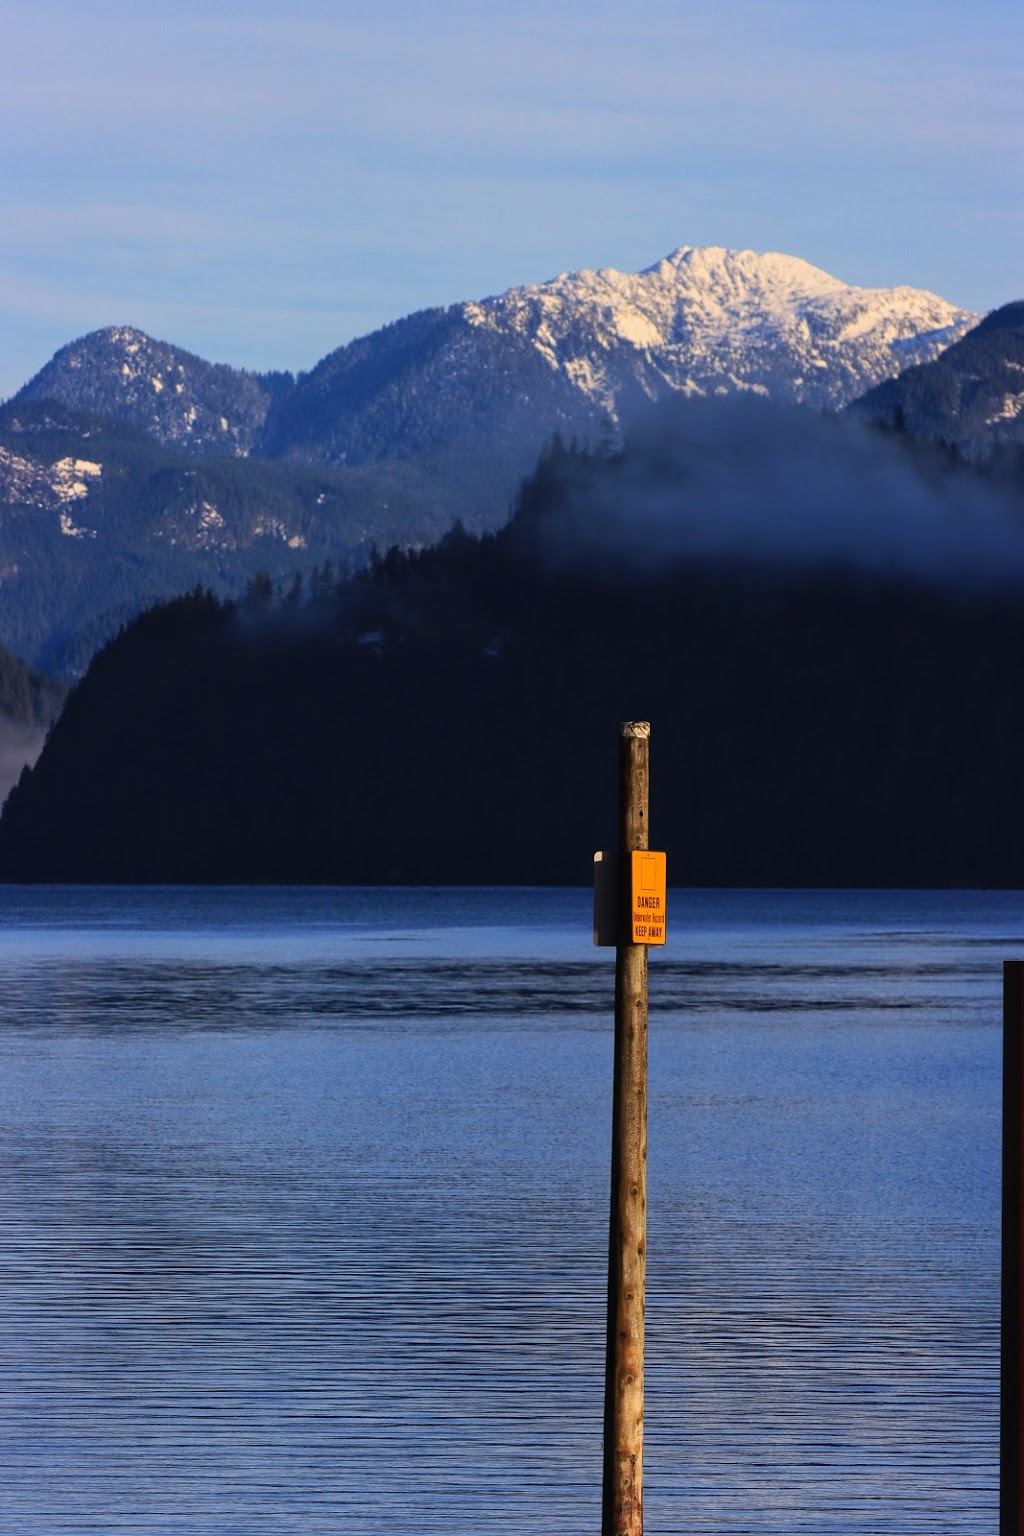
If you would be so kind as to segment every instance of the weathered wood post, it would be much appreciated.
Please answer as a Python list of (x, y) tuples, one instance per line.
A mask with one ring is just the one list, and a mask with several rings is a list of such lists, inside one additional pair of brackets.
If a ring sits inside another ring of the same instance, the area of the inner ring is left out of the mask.
[(605, 1395), (602, 1536), (643, 1536), (644, 1319), (645, 1315), (646, 1229), (648, 956), (646, 943), (632, 941), (631, 854), (649, 848), (649, 723), (629, 722), (622, 725), (620, 735), (618, 864), (620, 928), (616, 950), (615, 1017), (607, 1339)]
[(1024, 1307), (1024, 1125), (1024, 963), (1017, 961), (1004, 963), (1002, 1118), (1002, 1216), (1000, 1477), (1000, 1536), (1024, 1536)]

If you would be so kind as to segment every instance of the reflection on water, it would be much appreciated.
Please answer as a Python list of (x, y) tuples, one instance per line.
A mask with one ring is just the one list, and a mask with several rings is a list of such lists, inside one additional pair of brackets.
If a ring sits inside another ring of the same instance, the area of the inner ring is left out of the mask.
[[(612, 956), (591, 948), (584, 892), (106, 892), (0, 891), (0, 1224), (0, 1431), (5, 1445), (0, 1527), (9, 1536), (84, 1536), (84, 1532), (410, 1536), (436, 1532), (582, 1536), (599, 1528)], [(677, 894), (669, 946), (652, 960), (647, 1525), (651, 1533), (989, 1533), (997, 1501), (999, 1041), (1001, 960), (1019, 955), (1016, 896)]]

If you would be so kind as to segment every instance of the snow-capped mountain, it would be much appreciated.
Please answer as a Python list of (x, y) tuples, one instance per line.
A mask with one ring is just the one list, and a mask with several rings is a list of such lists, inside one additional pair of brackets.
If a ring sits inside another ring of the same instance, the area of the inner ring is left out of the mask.
[(934, 358), (979, 318), (934, 295), (909, 288), (874, 290), (850, 286), (795, 257), (685, 246), (642, 273), (577, 272), (491, 298), (418, 314), (330, 354), (269, 413), (262, 451), (349, 463), (416, 453), (454, 439), (485, 438), (500, 452), (531, 456), (554, 429), (593, 436), (606, 424), (618, 428), (648, 404), (676, 391), (706, 396), (752, 389), (781, 401), (835, 409), (909, 364)]
[(748, 389), (815, 406), (837, 407), (862, 390), (865, 377), (889, 376), (911, 362), (934, 356), (965, 330), (974, 317), (937, 296), (906, 287), (883, 290), (855, 288), (798, 258), (772, 253), (684, 247), (638, 275), (606, 270), (565, 275), (543, 284), (511, 290), (502, 297), (462, 307), (469, 324), (523, 336), (553, 370), (562, 369), (581, 391), (613, 411), (617, 392), (610, 360), (627, 348), (646, 356), (645, 390), (660, 394), (659, 381), (690, 393), (713, 394)]
[(336, 350), (295, 383), (288, 375), (253, 375), (209, 363), (127, 327), (98, 331), (61, 350), (16, 398), (49, 399), (129, 420), (163, 443), (195, 451), (277, 456), (348, 465), (422, 454), (474, 441), (518, 475), (555, 430), (589, 436), (626, 423), (645, 405), (677, 391), (706, 396), (750, 389), (786, 401), (836, 409), (907, 366), (934, 358), (979, 318), (934, 295), (910, 288), (866, 289), (849, 285), (795, 257), (715, 248), (683, 247), (643, 272), (581, 271), (508, 291), (499, 296), (417, 313)]

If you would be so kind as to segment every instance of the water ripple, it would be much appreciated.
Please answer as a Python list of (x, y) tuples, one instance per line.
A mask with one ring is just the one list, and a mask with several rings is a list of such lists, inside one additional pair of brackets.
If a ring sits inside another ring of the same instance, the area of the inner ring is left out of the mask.
[[(579, 1535), (599, 1529), (610, 1044), (609, 957), (406, 954), (338, 958), (329, 933), (293, 925), (292, 938), (246, 949), (221, 933), (171, 946), (95, 954), (75, 937), (6, 951), (0, 1042), (0, 1418), (5, 1448), (0, 1525), (6, 1536), (302, 1536)], [(652, 969), (650, 1192), (646, 1471), (648, 1529), (725, 1536), (978, 1536), (995, 1528), (998, 1389), (998, 1026), (991, 946), (873, 926), (872, 931), (766, 945), (740, 930), (713, 959), (665, 956)]]

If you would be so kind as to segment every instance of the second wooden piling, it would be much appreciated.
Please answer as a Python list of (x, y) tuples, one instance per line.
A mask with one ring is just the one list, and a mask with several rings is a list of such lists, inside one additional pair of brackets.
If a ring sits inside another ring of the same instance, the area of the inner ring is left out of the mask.
[(1024, 1536), (1024, 1316), (1024, 1096), (1024, 963), (1017, 961), (1004, 963), (1002, 1083), (1002, 1210), (1000, 1487), (999, 1536)]

